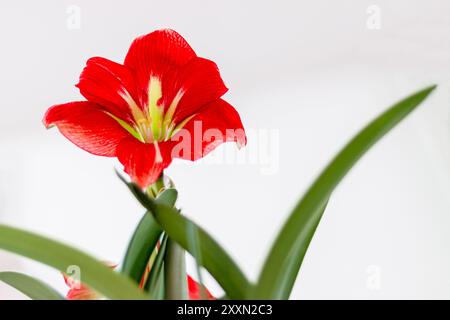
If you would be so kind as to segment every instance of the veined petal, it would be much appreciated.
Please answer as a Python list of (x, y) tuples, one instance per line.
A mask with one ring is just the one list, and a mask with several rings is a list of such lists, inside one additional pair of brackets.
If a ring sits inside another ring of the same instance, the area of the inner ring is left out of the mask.
[(176, 124), (189, 116), (194, 114), (205, 105), (220, 98), (228, 90), (223, 82), (216, 64), (212, 61), (202, 58), (194, 58), (187, 64), (179, 68), (174, 68), (164, 75), (162, 80), (163, 104), (167, 111), (167, 116), (172, 118)]
[(160, 78), (169, 70), (175, 67), (180, 67), (188, 62), (193, 58), (197, 56), (184, 38), (175, 31), (168, 29), (164, 29), (155, 31), (151, 33), (137, 38), (132, 43), (124, 61), (124, 65), (133, 70), (137, 80), (142, 101), (147, 101), (147, 90), (150, 77), (153, 76)]
[(116, 148), (120, 141), (127, 137), (131, 136), (119, 123), (100, 109), (98, 105), (85, 101), (80, 102), (72, 102), (64, 104), (56, 105), (48, 109), (43, 120), (44, 124), (47, 128), (55, 125), (64, 136), (76, 145), (84, 150), (96, 155), (112, 157), (116, 155)]
[(98, 57), (88, 59), (86, 66), (82, 72), (77, 86), (80, 90), (81, 94), (89, 101), (99, 104), (107, 111), (117, 117), (132, 124), (134, 114), (143, 113), (137, 98), (137, 90), (132, 72), (127, 67), (104, 58)]
[(171, 154), (171, 144), (166, 142), (156, 143), (143, 143), (134, 138), (127, 138), (120, 143), (117, 149), (117, 156), (120, 162), (123, 164), (125, 172), (131, 177), (132, 181), (138, 184), (142, 188), (146, 188), (157, 180), (162, 172), (172, 161)]
[(181, 158), (194, 161), (205, 156), (219, 145), (227, 141), (236, 142), (239, 147), (246, 145), (246, 135), (239, 115), (232, 105), (221, 99), (220, 99), (205, 106), (177, 133), (172, 137), (171, 142), (174, 146), (174, 150), (171, 157)]

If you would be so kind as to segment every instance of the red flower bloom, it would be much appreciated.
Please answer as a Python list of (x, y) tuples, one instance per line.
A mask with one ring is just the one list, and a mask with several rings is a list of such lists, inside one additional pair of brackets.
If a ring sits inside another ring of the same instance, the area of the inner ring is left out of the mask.
[[(235, 109), (221, 98), (227, 90), (221, 78), (215, 62), (198, 57), (185, 40), (173, 30), (159, 30), (138, 38), (132, 44), (122, 65), (98, 56), (89, 59), (77, 86), (87, 101), (73, 102), (52, 106), (47, 112), (43, 121), (46, 127), (57, 126), (61, 133), (79, 147), (95, 155), (117, 157), (133, 180), (144, 188), (156, 181), (160, 174), (171, 162), (174, 157), (192, 160), (199, 159), (223, 142), (234, 141), (241, 145), (245, 145), (246, 141), (245, 133), (239, 116)], [(181, 148), (176, 145), (180, 143), (184, 144)]]

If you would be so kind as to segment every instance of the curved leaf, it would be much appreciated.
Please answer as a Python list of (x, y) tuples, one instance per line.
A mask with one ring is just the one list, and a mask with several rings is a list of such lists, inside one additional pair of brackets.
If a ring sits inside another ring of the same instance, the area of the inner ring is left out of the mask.
[(219, 244), (205, 231), (187, 218), (181, 215), (172, 208), (158, 204), (153, 212), (157, 220), (165, 231), (167, 232), (170, 238), (175, 240), (186, 250), (191, 254), (195, 253), (195, 248), (189, 238), (189, 230), (195, 230), (198, 237), (198, 248), (201, 253), (202, 259), (201, 264), (216, 280), (222, 287), (230, 299), (245, 299), (251, 285), (237, 265)]
[(33, 300), (64, 300), (64, 297), (55, 290), (43, 282), (39, 280), (25, 274), (14, 272), (0, 272), (0, 280), (21, 292)]
[(65, 273), (69, 266), (77, 266), (81, 272), (81, 281), (93, 289), (107, 297), (113, 299), (146, 299), (150, 297), (143, 292), (128, 278), (110, 269), (101, 262), (82, 252), (74, 248), (38, 235), (12, 227), (0, 225), (0, 248), (32, 259), (53, 267)]
[(397, 103), (374, 120), (354, 137), (329, 164), (315, 181), (297, 205), (278, 235), (263, 267), (257, 286), (253, 292), (254, 298), (261, 299), (288, 299), (305, 254), (331, 193), (341, 180), (359, 159), (380, 139), (412, 111), (434, 90), (436, 86), (431, 86), (412, 95)]
[(121, 273), (129, 277), (139, 284), (144, 274), (151, 255), (159, 238), (160, 238), (162, 232), (161, 228), (152, 215), (146, 212), (140, 221), (129, 243), (123, 262)]
[(245, 299), (251, 287), (250, 283), (234, 261), (216, 241), (206, 232), (189, 219), (179, 214), (178, 210), (156, 202), (148, 197), (133, 183), (129, 183), (122, 177), (118, 175), (119, 177), (129, 188), (142, 205), (154, 215), (157, 221), (171, 239), (175, 240), (182, 247), (192, 255), (196, 253), (196, 249), (190, 240), (190, 233), (195, 232), (198, 237), (198, 248), (201, 254), (202, 260), (202, 266), (212, 275), (225, 291), (230, 299)]
[[(123, 262), (121, 272), (129, 277), (139, 284), (145, 272), (148, 262), (161, 235), (162, 229), (151, 214), (145, 213), (138, 225), (129, 243)], [(157, 202), (165, 204), (169, 206), (174, 206), (178, 195), (176, 189), (167, 189), (161, 193), (157, 199)]]
[(161, 194), (156, 198), (156, 202), (159, 203), (166, 205), (170, 207), (174, 207), (175, 206), (178, 195), (178, 193), (176, 189), (172, 188), (168, 188), (161, 192)]

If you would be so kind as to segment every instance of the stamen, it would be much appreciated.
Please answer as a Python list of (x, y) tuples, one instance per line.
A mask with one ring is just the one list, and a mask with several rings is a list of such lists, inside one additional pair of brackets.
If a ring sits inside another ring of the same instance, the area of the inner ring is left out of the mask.
[(144, 142), (144, 139), (138, 129), (137, 130), (125, 121), (119, 118), (108, 112), (104, 112), (118, 122), (121, 126), (137, 139), (141, 141), (142, 142)]
[(137, 125), (137, 129), (140, 133), (144, 140), (144, 142), (152, 142), (153, 140), (153, 136), (149, 121), (148, 119), (144, 118), (143, 119), (139, 119), (136, 124)]
[(164, 112), (164, 105), (157, 105), (162, 96), (162, 87), (161, 80), (155, 76), (151, 76), (149, 80), (148, 89), (148, 101), (144, 112), (137, 104), (125, 88), (121, 88), (119, 94), (128, 105), (134, 119), (134, 126), (129, 125), (125, 122), (111, 115), (115, 119), (136, 138), (142, 142), (147, 143), (154, 143), (156, 154), (156, 161), (161, 162), (163, 161), (159, 147), (158, 142), (168, 140), (185, 126), (188, 121), (196, 115), (192, 115), (177, 124), (172, 120), (180, 101), (185, 93), (184, 89), (180, 89), (175, 96), (166, 112)]
[(186, 118), (180, 123), (177, 125), (176, 126), (170, 134), (170, 138), (171, 137), (180, 131), (187, 123), (189, 121), (198, 114), (194, 114)]
[(124, 100), (128, 105), (133, 116), (133, 117), (137, 122), (141, 119), (145, 119), (145, 115), (141, 109), (134, 100), (129, 93), (125, 88), (122, 88), (122, 90), (119, 94)]
[(175, 96), (172, 102), (166, 112), (164, 116), (163, 125), (166, 128), (168, 128), (171, 124), (173, 116), (180, 101), (184, 94), (184, 90), (180, 89)]

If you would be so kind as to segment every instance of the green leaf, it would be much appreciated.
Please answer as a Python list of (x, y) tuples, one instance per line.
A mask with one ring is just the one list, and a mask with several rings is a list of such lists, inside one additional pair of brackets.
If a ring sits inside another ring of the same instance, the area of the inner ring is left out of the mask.
[(162, 230), (159, 225), (151, 214), (145, 213), (138, 225), (129, 243), (122, 266), (121, 273), (130, 277), (134, 282), (139, 283), (145, 271), (148, 262), (157, 242), (160, 237)]
[(181, 215), (173, 209), (162, 205), (157, 205), (153, 213), (162, 227), (168, 234), (170, 238), (176, 241), (186, 250), (192, 254), (196, 249), (189, 240), (188, 232), (189, 228), (194, 229), (198, 236), (199, 242), (199, 248), (202, 258), (202, 265), (216, 280), (222, 287), (227, 294), (232, 299), (245, 299), (251, 285), (236, 263), (232, 259), (224, 249), (205, 231), (187, 218)]
[(192, 228), (193, 225), (191, 223), (191, 227), (187, 230), (189, 243), (192, 248), (192, 256), (195, 260), (197, 274), (199, 286), (199, 295), (201, 300), (208, 300), (206, 289), (203, 282), (202, 272), (201, 271), (202, 259), (198, 234), (196, 228)]
[(156, 202), (162, 204), (166, 205), (170, 207), (174, 207), (178, 196), (178, 194), (177, 190), (173, 188), (170, 188), (165, 190), (156, 198)]
[(14, 272), (0, 272), (0, 280), (9, 285), (13, 287), (33, 300), (64, 300), (64, 297), (62, 296), (55, 290), (43, 282), (39, 280), (25, 274)]
[(297, 205), (278, 235), (271, 249), (264, 265), (257, 285), (253, 293), (253, 298), (260, 299), (288, 299), (292, 289), (304, 256), (325, 208), (327, 202), (332, 192), (341, 180), (361, 157), (382, 137), (394, 127), (413, 110), (434, 90), (436, 86), (431, 86), (416, 93), (397, 103), (374, 120), (354, 137), (329, 164), (315, 181)]
[[(153, 252), (157, 242), (160, 238), (162, 231), (162, 229), (151, 214), (145, 213), (138, 225), (129, 243), (123, 262), (121, 272), (133, 279), (136, 283), (140, 283), (150, 258)], [(177, 198), (177, 191), (174, 189), (167, 189), (161, 193), (157, 200), (158, 203), (163, 203), (172, 207), (175, 203)]]
[(170, 238), (176, 241), (182, 247), (192, 255), (196, 250), (191, 242), (189, 238), (189, 234), (193, 229), (197, 233), (199, 245), (199, 249), (202, 259), (202, 265), (216, 280), (222, 287), (230, 299), (245, 299), (251, 287), (250, 283), (234, 261), (216, 241), (205, 231), (187, 218), (179, 214), (176, 209), (160, 204), (146, 196), (135, 184), (127, 182), (124, 178), (119, 175), (119, 177), (129, 188), (141, 204), (154, 215), (157, 221), (166, 232)]
[[(187, 292), (186, 263), (185, 262), (185, 251), (175, 242), (168, 237), (164, 254), (164, 286), (165, 284), (164, 295), (165, 299), (170, 300), (184, 300), (188, 299)], [(170, 207), (174, 206), (177, 195), (175, 189), (167, 189), (157, 198), (156, 202), (162, 204), (168, 205)]]
[(145, 294), (128, 278), (120, 274), (115, 272), (101, 262), (82, 252), (74, 248), (38, 235), (12, 227), (0, 225), (0, 248), (40, 262), (55, 268), (65, 273), (69, 266), (77, 266), (81, 272), (81, 281), (88, 286), (108, 298), (115, 299), (147, 299), (150, 297)]

